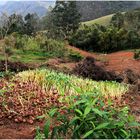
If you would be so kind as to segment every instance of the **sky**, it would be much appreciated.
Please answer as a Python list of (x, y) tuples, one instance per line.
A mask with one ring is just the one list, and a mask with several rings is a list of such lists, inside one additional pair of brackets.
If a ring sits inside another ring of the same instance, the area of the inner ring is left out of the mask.
[(8, 1), (56, 1), (54, 0), (0, 0), (0, 5), (2, 5), (6, 3)]

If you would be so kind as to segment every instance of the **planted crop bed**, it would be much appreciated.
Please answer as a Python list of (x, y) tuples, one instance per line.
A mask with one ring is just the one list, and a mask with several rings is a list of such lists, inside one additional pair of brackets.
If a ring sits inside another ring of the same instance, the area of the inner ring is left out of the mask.
[(28, 71), (22, 72), (16, 75), (11, 81), (1, 80), (0, 89), (0, 118), (6, 117), (7, 118), (12, 119), (16, 122), (27, 122), (31, 124), (37, 119), (37, 117), (47, 113), (48, 110), (54, 107), (60, 108), (64, 106), (67, 106), (71, 104), (71, 100), (69, 99), (74, 96), (89, 93), (96, 93), (103, 94), (105, 98), (105, 100), (110, 97), (113, 99), (118, 98), (115, 103), (119, 104), (120, 99), (123, 94), (127, 92), (128, 88), (128, 86), (127, 85), (123, 85), (115, 82), (97, 82), (90, 80), (86, 79), (86, 80), (72, 76), (66, 75), (61, 73), (57, 73), (53, 71), (45, 70), (36, 70), (32, 71)]
[[(34, 70), (21, 72), (17, 74), (10, 80), (1, 79), (0, 84), (0, 121), (7, 119), (12, 120), (17, 123), (26, 123), (33, 124), (39, 121), (43, 121), (45, 120), (49, 121), (45, 126), (46, 131), (44, 135), (39, 129), (38, 129), (36, 138), (99, 138), (115, 138), (118, 134), (119, 138), (126, 138), (126, 134), (130, 133), (130, 136), (128, 138), (138, 137), (138, 132), (133, 136), (131, 136), (131, 130), (128, 126), (133, 124), (129, 123), (128, 109), (126, 107), (124, 99), (125, 95), (129, 90), (129, 85), (119, 83), (115, 82), (102, 81), (98, 82), (87, 79), (77, 78), (79, 77), (67, 75), (62, 73), (43, 69), (39, 70)], [(94, 132), (94, 130), (91, 131), (88, 129), (93, 129), (90, 124), (90, 122), (94, 122), (96, 132), (98, 135), (93, 135), (91, 132)], [(100, 130), (103, 126), (104, 131), (104, 135), (101, 137), (102, 133)], [(87, 118), (87, 128), (83, 123)], [(119, 130), (121, 126), (126, 133)], [(72, 129), (75, 127), (78, 127), (76, 132)], [(76, 116), (80, 118), (80, 122), (75, 118)], [(92, 135), (86, 135), (88, 130)], [(66, 130), (64, 135), (63, 130)], [(119, 125), (118, 122), (122, 122)], [(54, 134), (55, 129), (56, 133)], [(110, 133), (112, 130), (112, 134)], [(81, 123), (81, 125), (78, 124)]]

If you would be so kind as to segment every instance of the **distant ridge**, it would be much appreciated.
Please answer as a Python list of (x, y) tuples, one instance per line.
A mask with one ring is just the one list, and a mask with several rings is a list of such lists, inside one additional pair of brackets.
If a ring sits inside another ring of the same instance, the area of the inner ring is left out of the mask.
[(4, 4), (4, 2), (0, 4), (0, 13), (2, 13), (2, 12), (6, 13), (10, 15), (14, 13), (20, 14), (24, 16), (28, 13), (37, 13), (39, 17), (41, 17), (45, 15), (47, 13), (49, 6), (52, 6), (53, 7), (55, 3), (55, 1), (8, 1), (6, 2)]
[(77, 8), (78, 8), (80, 13), (82, 17), (81, 16), (81, 21), (87, 21), (99, 18), (100, 17), (101, 17), (112, 14), (119, 11), (122, 12), (123, 12), (135, 9), (140, 7), (140, 1), (77, 1)]

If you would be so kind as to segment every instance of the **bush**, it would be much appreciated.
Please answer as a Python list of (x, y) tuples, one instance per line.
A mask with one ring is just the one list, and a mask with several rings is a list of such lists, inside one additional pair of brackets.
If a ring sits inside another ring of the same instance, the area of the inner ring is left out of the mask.
[(90, 78), (90, 79), (99, 81), (100, 80), (112, 80), (110, 81), (114, 80), (118, 81), (122, 79), (118, 79), (116, 75), (112, 72), (109, 72), (107, 71), (103, 68), (102, 67), (95, 64), (95, 59), (92, 57), (86, 57), (82, 62), (78, 63), (74, 69), (73, 68), (73, 73), (74, 73), (85, 78)]
[(134, 59), (138, 60), (136, 59), (140, 59), (140, 51), (135, 51), (134, 53), (134, 57), (133, 55)]
[(65, 57), (63, 56), (67, 55), (67, 51), (65, 47), (65, 44), (61, 41), (52, 39), (48, 39), (45, 35), (40, 33), (39, 35), (39, 33), (34, 37), (30, 37), (26, 35), (21, 36), (21, 35), (14, 36), (16, 37), (16, 41), (15, 45), (16, 49), (20, 49), (24, 51), (24, 52), (27, 51), (31, 51), (40, 52), (40, 53), (42, 52), (47, 55), (51, 57)]
[(74, 61), (78, 62), (82, 60), (84, 58), (79, 54), (81, 53), (71, 51), (69, 54), (69, 58), (73, 61)]
[(65, 55), (66, 50), (63, 42), (51, 39), (47, 39), (46, 41), (45, 39), (45, 42), (40, 44), (40, 49), (44, 52), (48, 52), (52, 54), (53, 56), (60, 57), (64, 57)]

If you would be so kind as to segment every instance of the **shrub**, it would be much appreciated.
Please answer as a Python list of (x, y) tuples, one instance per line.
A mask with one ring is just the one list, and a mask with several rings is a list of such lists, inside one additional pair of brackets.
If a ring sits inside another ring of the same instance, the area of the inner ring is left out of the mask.
[(140, 59), (140, 51), (136, 51), (135, 49), (134, 56), (133, 55), (134, 59), (137, 59), (135, 60)]
[(69, 54), (69, 58), (74, 61), (78, 62), (82, 60), (84, 58), (79, 54), (81, 53), (71, 51)]
[(52, 39), (48, 39), (45, 35), (41, 34), (38, 33), (35, 37), (30, 37), (26, 35), (21, 36), (21, 35), (14, 36), (16, 37), (16, 41), (15, 45), (16, 49), (20, 49), (24, 51), (24, 52), (27, 51), (33, 51), (43, 53), (46, 57), (46, 55), (50, 57), (65, 57), (63, 56), (67, 55), (67, 51), (65, 47), (65, 44), (61, 41)]
[(73, 73), (74, 73), (85, 78), (90, 78), (90, 79), (99, 81), (100, 80), (112, 80), (110, 81), (114, 80), (118, 81), (121, 79), (118, 79), (116, 75), (112, 72), (109, 72), (107, 71), (102, 67), (95, 64), (95, 59), (92, 57), (86, 57), (82, 62), (78, 63), (74, 69), (73, 68)]
[(47, 53), (48, 52), (52, 54), (52, 56), (60, 57), (64, 57), (66, 54), (66, 49), (63, 42), (61, 41), (59, 41), (51, 39), (46, 39), (45, 41), (40, 44), (40, 48), (42, 51)]

